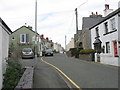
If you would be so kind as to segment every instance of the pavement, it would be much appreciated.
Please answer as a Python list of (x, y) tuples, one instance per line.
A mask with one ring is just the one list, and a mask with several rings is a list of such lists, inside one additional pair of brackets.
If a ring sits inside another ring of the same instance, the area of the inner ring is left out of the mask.
[(69, 89), (68, 85), (67, 84), (64, 80), (56, 70), (57, 69), (55, 69), (52, 67), (42, 62), (41, 61), (39, 57), (36, 62), (35, 59), (22, 59), (19, 61), (23, 64), (22, 65), (23, 68), (28, 67), (33, 67), (31, 66), (35, 67), (34, 72), (34, 74), (33, 81), (34, 79), (33, 84), (33, 88), (64, 88)]

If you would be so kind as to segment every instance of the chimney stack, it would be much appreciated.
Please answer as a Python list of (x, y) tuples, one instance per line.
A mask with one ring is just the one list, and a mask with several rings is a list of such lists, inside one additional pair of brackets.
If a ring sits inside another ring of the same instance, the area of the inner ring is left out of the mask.
[(91, 14), (93, 15), (95, 13), (92, 12)]
[(28, 28), (32, 30), (32, 26), (28, 26)]
[(49, 39), (47, 36), (46, 38), (47, 42)]
[(108, 10), (109, 8), (109, 4), (105, 4), (105, 10)]
[(42, 33), (41, 38), (44, 38), (44, 35)]
[(96, 12), (96, 15), (98, 15), (98, 12)]
[(109, 4), (105, 4), (104, 16), (106, 17), (108, 15), (113, 12), (113, 9), (109, 9)]

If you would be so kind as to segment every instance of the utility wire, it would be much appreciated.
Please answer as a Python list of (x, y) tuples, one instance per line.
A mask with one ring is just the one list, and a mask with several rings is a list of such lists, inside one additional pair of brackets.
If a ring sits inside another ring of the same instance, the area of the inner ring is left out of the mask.
[(86, 1), (82, 3), (82, 4), (77, 7), (78, 8), (87, 3), (89, 1), (87, 0)]
[(66, 45), (68, 42), (67, 41), (67, 37), (69, 37), (70, 32), (71, 32), (74, 20), (74, 15), (73, 13), (72, 19), (70, 25), (66, 34)]
[(72, 29), (71, 28), (73, 25), (74, 17), (75, 15), (73, 13), (72, 20), (68, 29), (67, 36)]

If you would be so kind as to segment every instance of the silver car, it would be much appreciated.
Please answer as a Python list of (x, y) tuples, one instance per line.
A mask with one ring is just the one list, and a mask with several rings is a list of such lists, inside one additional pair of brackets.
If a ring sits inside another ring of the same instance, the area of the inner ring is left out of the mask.
[(24, 48), (22, 51), (22, 58), (34, 58), (35, 55), (34, 54), (33, 50), (30, 48)]
[(49, 49), (45, 50), (45, 56), (53, 56), (53, 50), (52, 49)]

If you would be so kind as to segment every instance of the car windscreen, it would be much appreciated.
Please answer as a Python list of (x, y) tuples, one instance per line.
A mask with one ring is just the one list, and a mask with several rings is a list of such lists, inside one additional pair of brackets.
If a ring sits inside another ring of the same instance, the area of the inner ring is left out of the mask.
[(23, 49), (23, 52), (31, 52), (33, 50), (29, 49)]
[(50, 49), (46, 50), (46, 52), (53, 52), (51, 51), (53, 50)]

